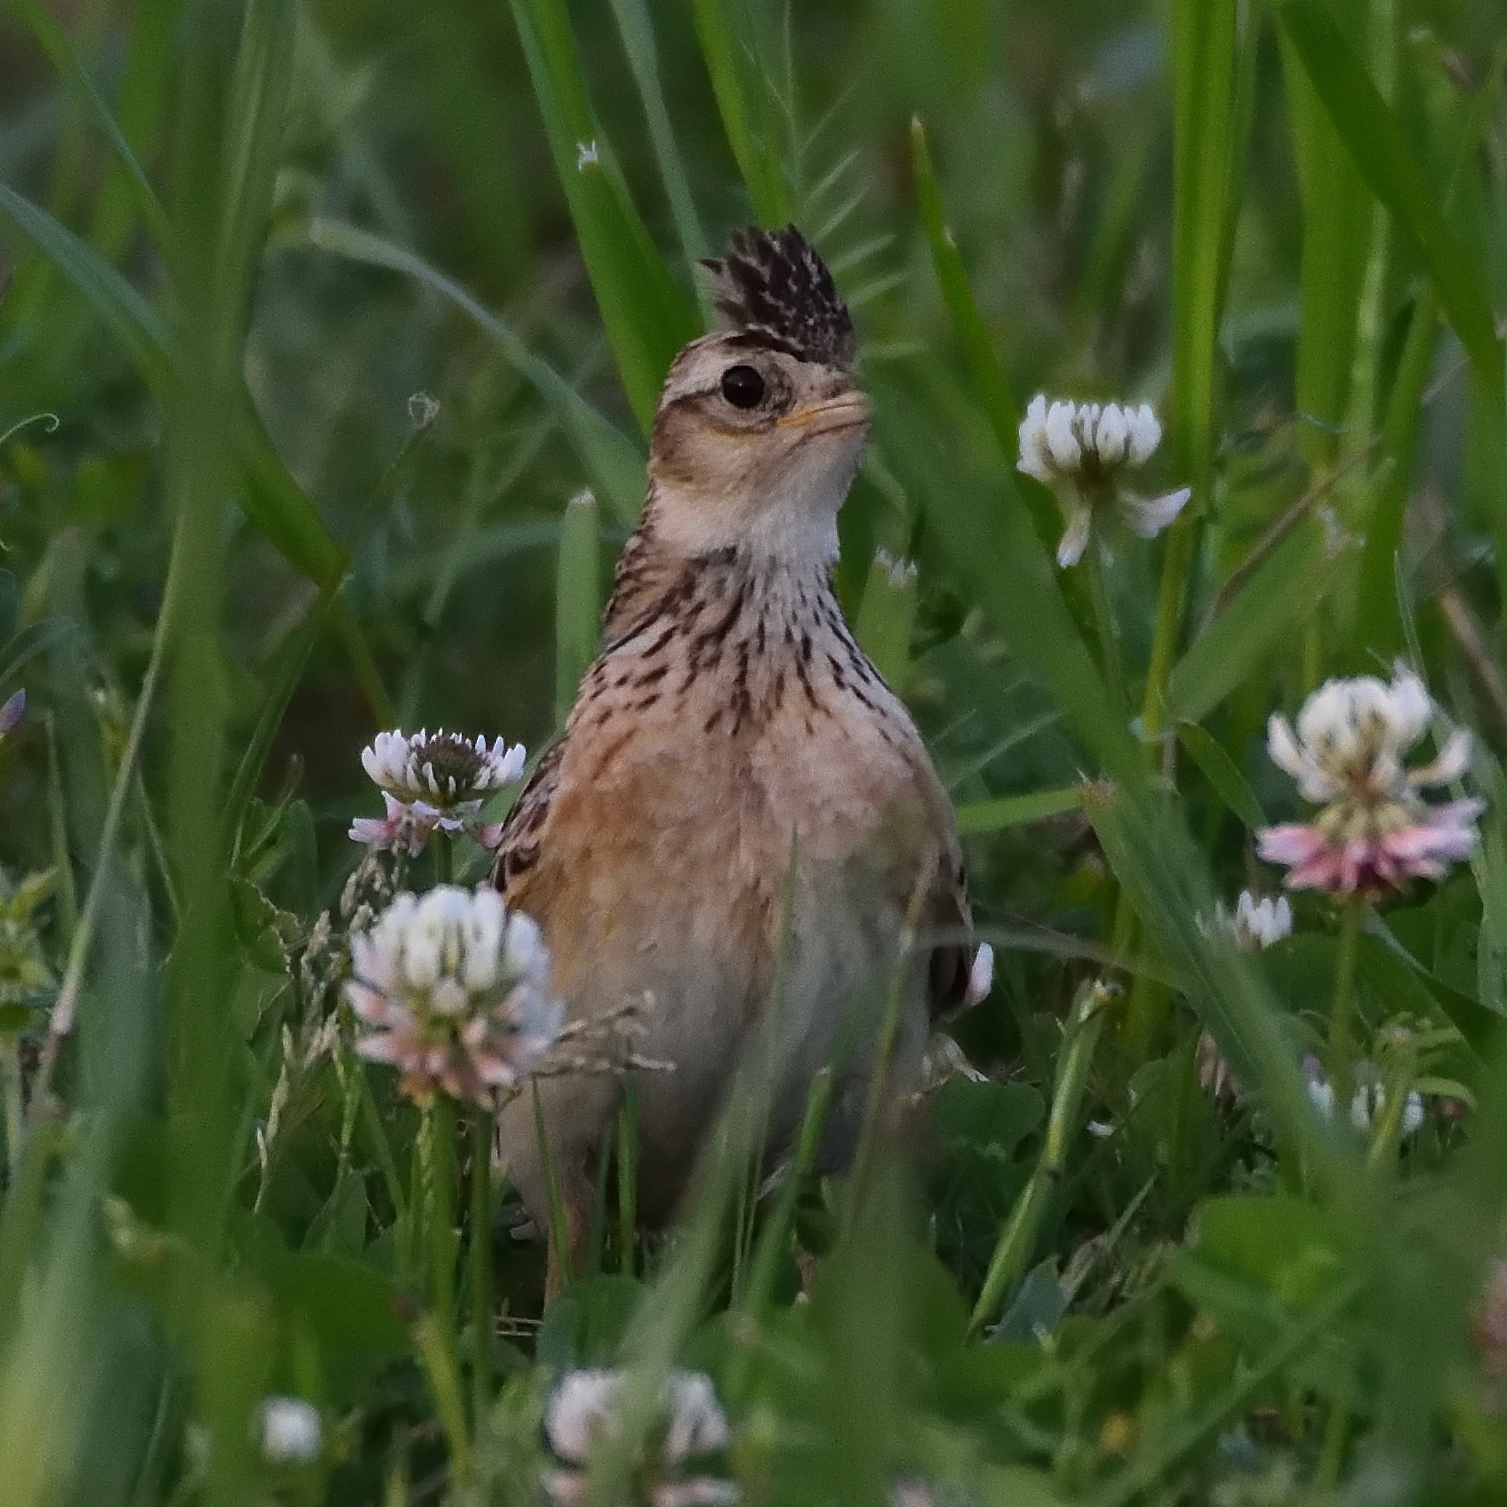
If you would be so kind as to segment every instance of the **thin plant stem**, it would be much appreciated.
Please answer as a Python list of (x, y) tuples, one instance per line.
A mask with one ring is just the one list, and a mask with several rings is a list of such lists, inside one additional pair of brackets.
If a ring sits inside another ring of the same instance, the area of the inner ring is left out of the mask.
[(491, 1243), (492, 1210), (491, 1150), (494, 1134), (494, 1115), (489, 1109), (476, 1108), (472, 1115), (470, 1286), (472, 1318), (472, 1433), (479, 1438), (491, 1402), (493, 1371), (493, 1309)]
[(1351, 900), (1344, 905), (1339, 933), (1329, 1027), (1329, 1074), (1335, 1090), (1337, 1113), (1347, 1114), (1353, 1091), (1352, 1054), (1353, 1050), (1354, 980), (1362, 906), (1359, 901)]
[(451, 839), (448, 833), (437, 830), (431, 834), (430, 839), (434, 854), (437, 884), (447, 885), (453, 882), (454, 868), (454, 854)]
[(629, 1277), (635, 1276), (637, 1228), (636, 1199), (638, 1177), (637, 1160), (638, 1140), (636, 1086), (630, 1077), (625, 1083), (618, 1128), (617, 1181), (620, 1249), (620, 1270)]
[(33, 1120), (53, 1112), (51, 1086), (63, 1040), (71, 1033), (85, 969), (96, 929), (105, 886), (104, 882), (119, 837), (122, 817), (133, 782), (148, 717), (162, 673), (166, 647), (174, 636), (183, 592), (184, 568), (183, 530), (176, 533), (151, 653), (105, 815), (94, 872), (70, 947), (62, 983), (42, 1048), (33, 1094)]
[(923, 905), (931, 889), (935, 869), (928, 867), (919, 874), (909, 901), (902, 928), (898, 952), (891, 971), (877, 1048), (867, 1091), (847, 1203), (844, 1211), (843, 1228), (844, 1236), (852, 1234), (868, 1182), (883, 1121), (885, 1104), (904, 1002), (905, 986), (913, 966), (913, 955)]
[(968, 1325), (975, 1333), (997, 1310), (1003, 1298), (1024, 1270), (1036, 1245), (1048, 1201), (1062, 1174), (1072, 1134), (1076, 1128), (1091, 1061), (1104, 1023), (1106, 995), (1102, 983), (1086, 984), (1075, 997), (1058, 1068), (1043, 1146), (1037, 1164), (1000, 1235)]
[(1142, 733), (1154, 765), (1159, 757), (1159, 743), (1165, 728), (1166, 688), (1178, 639), (1184, 600), (1184, 585), (1192, 565), (1195, 540), (1195, 522), (1190, 502), (1170, 528), (1159, 589), (1157, 613), (1148, 665), (1148, 673), (1142, 712)]
[(23, 1087), (18, 1035), (8, 1031), (0, 1039), (0, 1094), (3, 1098), (4, 1125), (7, 1161), (7, 1188), (15, 1187), (20, 1178), (24, 1152)]
[(1117, 714), (1123, 717), (1127, 714), (1128, 703), (1118, 624), (1108, 583), (1103, 550), (1097, 539), (1092, 539), (1087, 550), (1087, 567), (1092, 605), (1100, 646), (1104, 672)]

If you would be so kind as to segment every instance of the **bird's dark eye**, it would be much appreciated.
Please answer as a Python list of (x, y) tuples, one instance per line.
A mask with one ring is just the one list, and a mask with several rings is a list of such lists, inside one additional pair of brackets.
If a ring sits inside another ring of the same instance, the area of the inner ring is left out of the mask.
[(756, 368), (747, 364), (740, 363), (729, 367), (722, 375), (721, 388), (724, 398), (735, 407), (742, 409), (753, 409), (764, 399), (766, 388), (764, 378)]

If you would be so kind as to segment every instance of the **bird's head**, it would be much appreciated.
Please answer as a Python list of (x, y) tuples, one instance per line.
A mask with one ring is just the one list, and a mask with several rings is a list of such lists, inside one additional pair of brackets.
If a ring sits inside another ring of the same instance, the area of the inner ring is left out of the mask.
[(858, 468), (871, 411), (850, 370), (856, 344), (852, 321), (824, 263), (794, 225), (775, 232), (746, 229), (735, 231), (727, 257), (705, 264), (714, 278), (716, 304), (728, 327), (693, 342), (678, 354), (668, 374), (655, 417), (649, 463), (656, 538), (680, 552), (699, 554), (735, 546), (794, 563), (834, 560), (837, 550), (836, 516)]

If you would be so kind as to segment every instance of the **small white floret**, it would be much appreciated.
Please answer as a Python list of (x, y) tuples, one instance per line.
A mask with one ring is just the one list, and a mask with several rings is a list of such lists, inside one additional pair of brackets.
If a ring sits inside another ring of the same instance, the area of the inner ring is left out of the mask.
[(304, 1399), (288, 1396), (272, 1396), (264, 1399), (259, 1408), (258, 1433), (261, 1452), (266, 1463), (277, 1465), (306, 1465), (318, 1460), (322, 1449), (322, 1424), (319, 1411)]
[(987, 943), (979, 943), (975, 951), (964, 996), (964, 1005), (966, 1009), (979, 1003), (988, 996), (992, 987), (994, 964), (994, 954), (992, 946)]

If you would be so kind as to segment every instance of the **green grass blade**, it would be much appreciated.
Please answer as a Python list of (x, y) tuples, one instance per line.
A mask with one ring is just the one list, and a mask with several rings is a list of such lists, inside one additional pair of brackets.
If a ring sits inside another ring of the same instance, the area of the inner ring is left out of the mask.
[(164, 321), (139, 292), (115, 269), (59, 221), (5, 184), (0, 182), (0, 208), (31, 245), (58, 270), (116, 338), (160, 399), (169, 385), (172, 361), (170, 338)]
[(1017, 454), (1020, 407), (999, 364), (945, 216), (945, 211), (923, 123), (916, 117), (911, 122), (911, 154), (918, 208), (931, 259), (950, 316), (962, 346), (969, 376), (1005, 455)]
[(560, 182), (568, 202), (587, 269), (631, 406), (645, 434), (650, 428), (664, 376), (676, 351), (700, 331), (693, 302), (676, 287), (627, 191), (591, 110), (563, 0), (513, 0), (513, 13)]
[(1502, 344), (1496, 333), (1490, 302), (1480, 270), (1471, 265), (1449, 227), (1425, 171), (1409, 145), (1402, 124), (1386, 104), (1321, 0), (1283, 0), (1277, 15), (1361, 177), (1390, 212), (1399, 230), (1416, 246), (1430, 272), (1445, 311), (1481, 379), (1501, 402), (1504, 389)]
[(575, 391), (504, 322), (453, 281), (413, 253), (371, 233), (352, 226), (316, 218), (308, 227), (309, 242), (328, 253), (409, 275), (459, 307), (488, 335), (512, 367), (536, 389), (569, 438), (594, 489), (610, 502), (615, 519), (628, 526), (636, 520), (644, 492), (644, 452)]
[(778, 226), (790, 218), (791, 208), (778, 156), (767, 133), (757, 128), (747, 80), (740, 61), (747, 49), (735, 34), (727, 16), (724, 0), (692, 0), (691, 9), (702, 55), (710, 77), (726, 137), (750, 195), (756, 219), (767, 227)]
[[(0, 208), (38, 251), (59, 270), (121, 344), (160, 401), (168, 401), (172, 391), (177, 354), (163, 318), (123, 276), (70, 230), (5, 184), (0, 184)], [(249, 519), (293, 565), (321, 583), (338, 567), (339, 551), (311, 504), (276, 455), (245, 389), (235, 417), (234, 446), (245, 481), (241, 501)]]
[(855, 634), (859, 643), (891, 688), (899, 692), (903, 690), (911, 670), (911, 641), (918, 605), (917, 576), (915, 565), (905, 560), (895, 561), (881, 549), (872, 562), (855, 623)]
[(645, 114), (650, 139), (686, 262), (693, 263), (708, 255), (708, 246), (700, 222), (663, 92), (653, 25), (644, 0), (612, 0), (612, 7)]
[(598, 506), (591, 492), (582, 492), (568, 501), (561, 529), (556, 578), (556, 679), (555, 712), (557, 725), (564, 725), (582, 677), (597, 653), (601, 630), (600, 559), (600, 519)]
[(227, 103), (228, 118), (220, 171), (222, 182), (216, 255), (212, 271), (224, 338), (238, 354), (243, 344), (253, 282), (260, 265), (262, 245), (266, 235), (292, 83), (297, 11), (294, 0), (255, 0), (247, 6)]
[(1282, 539), (1175, 666), (1167, 684), (1167, 716), (1171, 722), (1197, 722), (1242, 684), (1263, 658), (1274, 651), (1295, 623), (1309, 616), (1337, 573), (1341, 557), (1329, 541), (1329, 528), (1322, 518), (1309, 514)]
[(168, 232), (166, 215), (128, 141), (80, 61), (67, 34), (51, 10), (39, 0), (17, 0), (19, 10), (71, 93), (105, 136), (124, 171), (139, 210), (159, 246), (167, 244)]
[(1183, 721), (1178, 724), (1178, 735), (1181, 745), (1228, 807), (1251, 832), (1266, 825), (1266, 819), (1252, 791), (1236, 765), (1216, 739), (1197, 723)]
[[(1295, 375), (1295, 401), (1299, 413), (1319, 421), (1303, 425), (1300, 435), (1305, 452), (1315, 465), (1332, 461), (1338, 449), (1339, 429), (1346, 413), (1356, 327), (1355, 312), (1361, 298), (1370, 229), (1370, 196), (1285, 33), (1280, 31), (1289, 121), (1293, 133), (1302, 215), (1302, 236), (1299, 276), (1300, 315)], [(1353, 35), (1364, 26), (1365, 0), (1346, 0), (1340, 11)]]
[(1193, 0), (1177, 0), (1173, 16), (1172, 59), (1174, 79), (1173, 328), (1173, 368), (1170, 437), (1179, 473), (1195, 486), (1195, 505), (1204, 501), (1213, 450), (1215, 401), (1218, 391), (1217, 344), (1227, 224), (1232, 212), (1229, 180), (1235, 109), (1237, 6)]
[(960, 836), (980, 836), (1078, 809), (1082, 802), (1082, 786), (1059, 788), (960, 804), (955, 811)]
[[(1208, 502), (1215, 444), (1215, 407), (1219, 393), (1218, 343), (1227, 255), (1233, 239), (1231, 222), (1239, 207), (1232, 186), (1233, 165), (1238, 159), (1234, 136), (1241, 119), (1237, 107), (1237, 6), (1178, 0), (1173, 11), (1172, 57), (1174, 80), (1173, 221), (1173, 334), (1170, 436), (1176, 470), (1193, 489), (1193, 498), (1171, 527), (1165, 548), (1142, 714), (1145, 735), (1152, 740), (1163, 730), (1165, 685), (1182, 630), (1186, 587), (1195, 560), (1200, 509)], [(1246, 48), (1256, 45), (1252, 34), (1244, 39)]]

